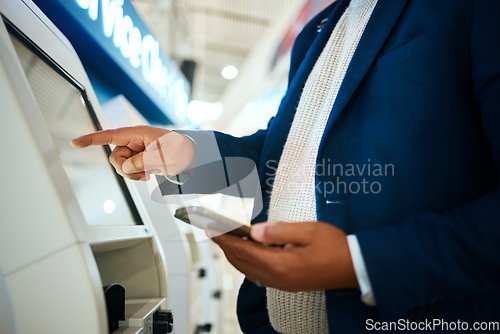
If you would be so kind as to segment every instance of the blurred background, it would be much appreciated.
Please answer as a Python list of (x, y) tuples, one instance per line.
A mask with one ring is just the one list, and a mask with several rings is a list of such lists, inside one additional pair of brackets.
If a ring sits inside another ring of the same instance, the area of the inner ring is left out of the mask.
[(203, 128), (211, 128), (237, 135), (246, 135), (266, 126), (267, 122), (275, 113), (286, 88), (289, 60), (289, 54), (295, 38), (305, 24), (318, 12), (332, 2), (331, 0), (139, 0), (131, 0), (137, 11), (149, 26), (164, 49), (188, 75), (192, 75), (192, 101), (188, 109), (188, 117), (191, 122)]

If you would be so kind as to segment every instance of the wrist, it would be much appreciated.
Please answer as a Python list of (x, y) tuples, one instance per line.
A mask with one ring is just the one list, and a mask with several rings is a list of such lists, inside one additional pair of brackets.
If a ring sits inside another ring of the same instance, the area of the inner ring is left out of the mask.
[(172, 132), (176, 136), (171, 143), (167, 144), (173, 146), (177, 148), (175, 152), (173, 159), (167, 159), (171, 162), (167, 171), (169, 175), (178, 175), (182, 173), (190, 173), (194, 166), (196, 161), (196, 151), (197, 153), (196, 145), (193, 139), (186, 135)]

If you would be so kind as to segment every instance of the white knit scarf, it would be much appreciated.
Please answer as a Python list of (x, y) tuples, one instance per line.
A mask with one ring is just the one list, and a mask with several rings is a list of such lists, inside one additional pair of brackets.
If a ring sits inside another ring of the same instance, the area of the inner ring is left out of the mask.
[[(318, 149), (331, 110), (353, 55), (377, 1), (378, 0), (352, 0), (349, 6), (341, 17), (308, 78), (303, 89), (299, 103), (278, 167), (272, 191), (268, 220), (272, 221), (295, 222), (316, 221), (315, 172)], [(267, 288), (267, 306), (271, 323), (276, 331), (288, 334), (319, 334), (328, 333), (328, 326), (324, 291), (302, 292), (295, 293)]]

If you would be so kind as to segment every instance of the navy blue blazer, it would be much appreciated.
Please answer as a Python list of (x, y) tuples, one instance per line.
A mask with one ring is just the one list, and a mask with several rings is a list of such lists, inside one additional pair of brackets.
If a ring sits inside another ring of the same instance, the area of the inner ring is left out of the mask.
[[(500, 166), (500, 0), (379, 0), (355, 53), (333, 107), (319, 148), (316, 196), (318, 219), (335, 225), (358, 238), (377, 304), (372, 308), (361, 303), (359, 290), (327, 290), (327, 307), (330, 329), (336, 333), (366, 333), (367, 318), (376, 321), (438, 319), (458, 321), (500, 320), (500, 193), (498, 185)], [(311, 21), (298, 36), (292, 51), (288, 90), (268, 128), (248, 137), (236, 138), (216, 131), (215, 136), (221, 157), (244, 157), (252, 159), (258, 168), (265, 207), (253, 222), (265, 221), (273, 176), (289, 131), (305, 80), (349, 1), (341, 0), (332, 13), (332, 5)], [(244, 333), (274, 333), (268, 321), (264, 289), (246, 280), (241, 287), (238, 302), (238, 315)], [(190, 132), (199, 147), (199, 160), (203, 161), (203, 146), (210, 133)], [(329, 15), (329, 19), (319, 34), (316, 28), (319, 22)]]

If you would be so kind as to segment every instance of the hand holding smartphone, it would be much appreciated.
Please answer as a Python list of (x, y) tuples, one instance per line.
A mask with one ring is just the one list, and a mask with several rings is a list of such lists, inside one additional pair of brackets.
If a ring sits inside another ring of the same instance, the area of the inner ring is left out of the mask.
[(174, 215), (177, 218), (188, 224), (195, 226), (204, 230), (210, 229), (221, 233), (225, 233), (237, 236), (246, 239), (251, 239), (250, 234), (251, 227), (230, 218), (224, 216), (205, 208), (198, 206), (190, 206), (177, 209)]

